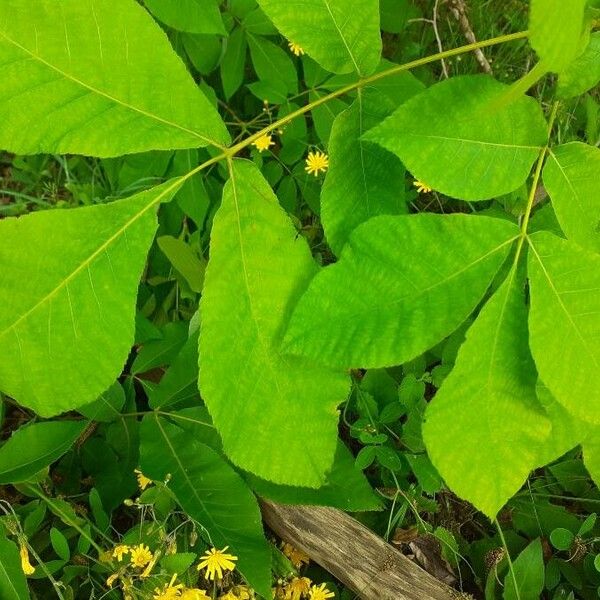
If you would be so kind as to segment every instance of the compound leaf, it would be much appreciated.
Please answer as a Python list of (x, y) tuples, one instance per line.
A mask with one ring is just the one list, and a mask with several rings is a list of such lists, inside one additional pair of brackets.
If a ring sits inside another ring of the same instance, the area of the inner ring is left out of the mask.
[(433, 463), (451, 489), (460, 496), (468, 500), (491, 519), (523, 484), (532, 469), (537, 468), (538, 448), (550, 434), (550, 425), (536, 396), (537, 373), (527, 343), (527, 315), (523, 280), (513, 272), (486, 304), (469, 330), (459, 353), (454, 367), (427, 409), (423, 431), (426, 446)]
[(2, 278), (0, 282), (0, 344), (11, 360), (0, 361), (0, 389), (42, 416), (49, 417), (96, 400), (114, 381), (121, 371), (133, 343), (137, 287), (157, 225), (156, 208), (159, 202), (170, 200), (181, 184), (181, 180), (175, 180), (123, 200), (108, 204), (65, 210), (38, 211), (19, 218), (4, 219), (0, 223), (0, 262), (2, 266)]
[(548, 69), (559, 74), (583, 51), (582, 39), (586, 0), (531, 0), (529, 26), (529, 34), (530, 44)]
[(270, 591), (270, 550), (263, 533), (260, 511), (255, 497), (242, 478), (218, 453), (197, 440), (187, 432), (157, 415), (149, 415), (142, 421), (140, 453), (141, 468), (146, 476), (154, 480), (164, 481), (170, 475), (168, 486), (185, 512), (208, 530), (213, 545), (218, 548), (228, 545), (233, 553), (239, 556), (238, 568), (255, 590), (266, 598)]
[(540, 231), (530, 236), (529, 270), (531, 302), (529, 325), (530, 333), (530, 345), (540, 377), (556, 400), (575, 416), (585, 421), (600, 423), (600, 400), (597, 391), (600, 387), (600, 345), (598, 341), (600, 334), (600, 256), (586, 251), (575, 244), (557, 237), (551, 233)]
[(507, 221), (461, 214), (443, 215), (424, 214), (374, 217), (353, 232), (344, 248), (338, 263), (326, 268), (315, 277), (295, 309), (285, 339), (285, 350), (340, 367), (375, 368), (401, 364), (418, 356), (455, 330), (475, 308), (507, 255), (518, 231), (515, 225)]
[(563, 231), (569, 239), (589, 250), (600, 253), (600, 204), (597, 200), (600, 196), (600, 149), (580, 142), (573, 142), (551, 149), (543, 174), (544, 184), (552, 200), (552, 204), (557, 218)]
[(211, 239), (211, 256), (207, 270), (201, 307), (200, 360), (200, 391), (222, 438), (225, 452), (237, 465), (267, 480), (295, 486), (320, 487), (332, 463), (336, 447), (338, 414), (336, 406), (346, 398), (350, 383), (346, 374), (313, 365), (307, 361), (280, 355), (279, 347), (284, 328), (293, 307), (317, 269), (304, 239), (299, 236), (256, 166), (246, 161), (238, 160), (231, 164), (231, 177), (225, 187), (222, 204), (214, 220)]
[(177, 57), (164, 34), (145, 10), (133, 0), (38, 0), (33, 11), (29, 0), (5, 0), (0, 5), (0, 75), (3, 91), (0, 101), (0, 147), (21, 154), (50, 153), (71, 153), (107, 157), (155, 149), (185, 148), (229, 143), (229, 136), (219, 115), (195, 83)]
[(435, 85), (401, 105), (393, 114), (364, 136), (365, 140), (372, 141), (395, 153), (418, 180), (447, 195), (466, 200), (484, 200), (513, 191), (524, 183), (536, 158), (547, 137), (545, 121), (538, 103), (532, 98), (524, 96), (507, 103), (502, 98), (508, 87), (487, 76), (455, 76)]
[(348, 73), (353, 71), (362, 76), (373, 73), (380, 59), (382, 43), (379, 27), (379, 4), (377, 0), (292, 0), (283, 2), (279, 0), (258, 0), (260, 6), (281, 32), (288, 40), (301, 46), (303, 50), (324, 68), (334, 73)]

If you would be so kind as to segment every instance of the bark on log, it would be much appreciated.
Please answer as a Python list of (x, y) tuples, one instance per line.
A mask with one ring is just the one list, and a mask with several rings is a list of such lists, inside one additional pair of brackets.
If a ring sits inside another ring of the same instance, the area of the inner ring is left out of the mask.
[(351, 517), (338, 510), (324, 507), (279, 505), (266, 500), (261, 500), (263, 518), (268, 525), (279, 537), (305, 552), (314, 560), (364, 600), (455, 600), (458, 595), (453, 589), (435, 579), (396, 549)]

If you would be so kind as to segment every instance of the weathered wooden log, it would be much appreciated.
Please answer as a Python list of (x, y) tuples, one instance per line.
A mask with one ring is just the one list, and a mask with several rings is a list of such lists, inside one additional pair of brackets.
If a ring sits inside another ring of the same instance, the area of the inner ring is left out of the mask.
[(350, 516), (338, 510), (326, 507), (281, 505), (261, 500), (263, 519), (277, 535), (304, 552), (364, 600), (455, 600), (458, 595), (454, 590), (430, 575), (393, 547)]

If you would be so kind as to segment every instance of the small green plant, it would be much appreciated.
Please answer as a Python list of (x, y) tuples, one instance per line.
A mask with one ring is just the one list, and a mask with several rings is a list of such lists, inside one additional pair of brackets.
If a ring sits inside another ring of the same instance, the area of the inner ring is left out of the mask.
[[(8, 501), (0, 545), (0, 591), (18, 600), (29, 597), (24, 575), (35, 577), (25, 556), (29, 537), (39, 533), (46, 506), (69, 530), (44, 529), (39, 539), (61, 559), (43, 570), (58, 591), (82, 573), (65, 569), (74, 548), (84, 559), (94, 551), (98, 576), (132, 595), (130, 582), (162, 552), (150, 536), (190, 528), (213, 549), (230, 548), (236, 575), (217, 590), (178, 580), (198, 556), (183, 568), (160, 562), (156, 595), (183, 597), (185, 592), (243, 599), (243, 586), (264, 598), (271, 598), (273, 551), (264, 534), (256, 495), (287, 503), (327, 504), (351, 511), (374, 511), (403, 491), (403, 513), (391, 513), (386, 534), (446, 486), (493, 520), (533, 472), (581, 444), (589, 475), (600, 482), (600, 342), (600, 153), (592, 99), (588, 101), (587, 143), (563, 134), (564, 107), (600, 81), (597, 1), (531, 0), (528, 29), (396, 64), (382, 57), (382, 35), (403, 27), (389, 2), (374, 0), (245, 0), (186, 2), (83, 0), (5, 0), (0, 7), (1, 148), (20, 155), (59, 155), (44, 162), (54, 182), (37, 211), (0, 220), (0, 386), (9, 406), (29, 420), (0, 447), (0, 485), (11, 485), (31, 500), (19, 511)], [(436, 83), (412, 72), (474, 50), (527, 40), (539, 59), (522, 77), (507, 85), (488, 75), (458, 75)], [(139, 563), (104, 573), (101, 557), (116, 539), (107, 533), (112, 512), (135, 493), (135, 469), (157, 484), (139, 500), (164, 520), (156, 530), (133, 530), (110, 560), (118, 562), (135, 547), (142, 553)], [(485, 588), (491, 599), (505, 563), (512, 567), (503, 582), (504, 599), (538, 598), (549, 578), (540, 538), (495, 562)], [(555, 551), (578, 554), (577, 546), (596, 548), (589, 521), (546, 532)], [(442, 524), (431, 529), (451, 564), (461, 558), (457, 537)], [(22, 191), (7, 190), (18, 202), (8, 214), (23, 213), (38, 182), (29, 177)], [(94, 519), (80, 518), (61, 494), (84, 494)], [(296, 597), (332, 598), (326, 585), (309, 587), (300, 576)], [(382, 494), (375, 494), (361, 470), (380, 467)], [(243, 84), (248, 88), (239, 117), (230, 105)], [(548, 83), (540, 102), (525, 93), (542, 80)], [(339, 436), (340, 406), (350, 443), (356, 459)], [(560, 555), (551, 573), (563, 572), (571, 559)], [(248, 52), (257, 81), (245, 81)], [(435, 196), (442, 210), (422, 205), (426, 196)], [(279, 593), (287, 598), (291, 583), (283, 577)], [(85, 473), (91, 486), (74, 481)], [(52, 575), (64, 568), (60, 584)]]

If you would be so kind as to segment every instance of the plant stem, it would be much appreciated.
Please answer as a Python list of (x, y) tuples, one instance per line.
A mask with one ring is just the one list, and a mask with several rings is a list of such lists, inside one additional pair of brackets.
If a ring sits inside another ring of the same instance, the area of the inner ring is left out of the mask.
[(534, 204), (536, 194), (546, 156), (550, 146), (550, 137), (556, 118), (559, 106), (559, 102), (555, 101), (552, 108), (548, 126), (548, 137), (545, 146), (541, 149), (536, 166), (529, 194), (528, 201), (521, 223), (520, 230), (520, 238), (518, 244), (514, 263), (516, 264), (520, 256), (524, 242), (527, 236), (527, 231), (530, 220), (531, 214)]

